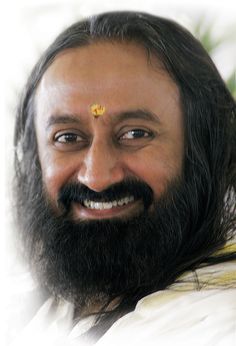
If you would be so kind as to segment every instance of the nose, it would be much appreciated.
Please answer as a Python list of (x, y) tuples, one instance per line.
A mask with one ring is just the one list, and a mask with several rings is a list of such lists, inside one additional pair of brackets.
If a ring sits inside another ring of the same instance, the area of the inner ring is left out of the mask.
[(101, 141), (94, 141), (86, 152), (79, 170), (77, 177), (79, 182), (85, 185), (90, 189), (97, 192), (101, 192), (113, 184), (117, 183), (123, 180), (125, 175), (124, 170), (121, 163), (119, 159), (119, 155), (115, 151), (109, 143), (105, 143)]

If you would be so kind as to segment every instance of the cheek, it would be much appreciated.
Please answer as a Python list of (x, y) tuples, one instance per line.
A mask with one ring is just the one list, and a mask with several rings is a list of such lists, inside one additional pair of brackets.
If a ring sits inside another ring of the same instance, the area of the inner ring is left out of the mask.
[(71, 160), (63, 160), (59, 157), (55, 157), (52, 155), (47, 154), (40, 157), (40, 163), (41, 163), (43, 183), (46, 190), (49, 198), (54, 202), (57, 198), (59, 189), (75, 174), (76, 167), (75, 166), (75, 161)]
[(140, 157), (138, 155), (134, 157), (132, 161), (129, 159), (129, 171), (135, 176), (147, 183), (152, 189), (157, 197), (161, 196), (161, 195), (165, 190), (170, 181), (180, 175), (182, 170), (182, 158), (180, 155), (174, 156), (171, 152), (171, 154), (163, 149), (162, 151), (157, 150), (155, 155), (151, 154)]

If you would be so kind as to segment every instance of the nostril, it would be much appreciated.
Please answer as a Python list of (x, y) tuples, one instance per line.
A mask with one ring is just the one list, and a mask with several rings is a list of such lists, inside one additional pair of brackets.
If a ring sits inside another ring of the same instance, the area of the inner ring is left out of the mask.
[(85, 185), (91, 190), (95, 191), (96, 192), (100, 192), (105, 190), (112, 185), (113, 185), (122, 181), (123, 181), (124, 177), (124, 173), (122, 168), (121, 167), (117, 167), (109, 168), (99, 166), (99, 168), (95, 170), (90, 168), (81, 167), (77, 177), (78, 181), (79, 182)]
[(124, 178), (124, 173), (120, 162), (116, 152), (114, 152), (114, 148), (109, 145), (109, 141), (105, 141), (104, 139), (101, 139), (101, 134), (94, 139), (89, 149), (86, 154), (78, 172), (78, 176), (77, 178), (79, 182), (85, 185), (93, 191), (100, 192), (104, 190), (110, 186), (123, 180)]

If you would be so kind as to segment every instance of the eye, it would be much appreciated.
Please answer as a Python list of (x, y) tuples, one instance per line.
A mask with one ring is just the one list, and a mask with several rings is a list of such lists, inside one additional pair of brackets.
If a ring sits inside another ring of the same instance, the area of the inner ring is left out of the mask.
[(70, 144), (77, 143), (83, 141), (83, 139), (80, 135), (73, 133), (65, 133), (61, 134), (58, 134), (54, 137), (54, 141), (58, 143), (61, 143), (66, 144), (66, 143)]
[(122, 135), (120, 137), (121, 140), (130, 140), (137, 139), (148, 138), (152, 136), (152, 133), (149, 131), (142, 129), (134, 129), (127, 131)]
[(66, 132), (60, 131), (55, 134), (53, 138), (53, 141), (56, 148), (61, 151), (68, 151), (81, 150), (88, 145), (89, 141), (88, 137), (84, 134), (76, 131), (70, 132), (71, 131)]

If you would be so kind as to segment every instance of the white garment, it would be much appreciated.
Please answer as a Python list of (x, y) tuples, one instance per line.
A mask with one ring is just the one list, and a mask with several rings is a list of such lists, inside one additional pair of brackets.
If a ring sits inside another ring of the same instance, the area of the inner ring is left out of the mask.
[(145, 345), (172, 346), (236, 346), (236, 290), (231, 289), (223, 291), (217, 290), (193, 292), (180, 292), (174, 292), (168, 291), (158, 292), (146, 297), (139, 302), (134, 312), (127, 315), (117, 321), (97, 344), (97, 346), (118, 345), (130, 345), (141, 346)]
[[(134, 311), (129, 313), (115, 322), (112, 326), (96, 344), (96, 346), (142, 346), (191, 346), (236, 346), (236, 261), (199, 269), (194, 272), (185, 273), (179, 280), (167, 289), (148, 295), (139, 301)], [(63, 301), (56, 305), (51, 297), (43, 305), (29, 324), (11, 346), (76, 346), (88, 345), (77, 339), (94, 324), (94, 317), (89, 317), (72, 326), (73, 306), (67, 302)], [(196, 283), (196, 273), (198, 278)]]

